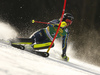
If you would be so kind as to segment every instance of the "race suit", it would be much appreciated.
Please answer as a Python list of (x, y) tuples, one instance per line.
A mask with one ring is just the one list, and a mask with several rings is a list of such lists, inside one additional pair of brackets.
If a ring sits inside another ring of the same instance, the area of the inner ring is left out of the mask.
[[(45, 28), (41, 29), (34, 34), (31, 38), (34, 40), (33, 43), (35, 42), (38, 43), (43, 43), (52, 42), (53, 39), (58, 28), (58, 26), (60, 22), (58, 19), (54, 19), (56, 20), (53, 20), (49, 22), (51, 24), (47, 24), (49, 25)], [(56, 37), (57, 38), (63, 37), (62, 38), (62, 54), (66, 54), (67, 43), (68, 35), (69, 35), (68, 28), (60, 28), (58, 33)]]

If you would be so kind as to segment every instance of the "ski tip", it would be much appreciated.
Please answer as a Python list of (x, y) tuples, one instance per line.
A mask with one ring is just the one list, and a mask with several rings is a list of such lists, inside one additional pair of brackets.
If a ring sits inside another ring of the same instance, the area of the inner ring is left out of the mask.
[(40, 56), (44, 57), (48, 57), (49, 55), (49, 53), (45, 52), (34, 51), (33, 53)]
[(44, 57), (48, 57), (49, 55), (49, 53), (45, 52), (43, 56)]

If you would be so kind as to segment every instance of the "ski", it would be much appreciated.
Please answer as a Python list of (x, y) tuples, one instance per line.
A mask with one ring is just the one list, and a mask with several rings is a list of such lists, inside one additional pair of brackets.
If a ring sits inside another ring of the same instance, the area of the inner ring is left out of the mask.
[[(32, 53), (43, 57), (48, 57), (49, 55), (50, 54), (46, 52), (42, 52), (34, 50), (30, 53)], [(12, 44), (12, 46), (21, 50), (25, 50), (25, 47), (22, 45), (18, 45)]]
[(24, 50), (26, 48), (22, 45), (18, 45), (12, 44), (10, 45), (12, 46), (19, 49)]
[(44, 57), (48, 57), (49, 55), (49, 53), (45, 52), (36, 51), (32, 51), (32, 53), (33, 53), (40, 56)]

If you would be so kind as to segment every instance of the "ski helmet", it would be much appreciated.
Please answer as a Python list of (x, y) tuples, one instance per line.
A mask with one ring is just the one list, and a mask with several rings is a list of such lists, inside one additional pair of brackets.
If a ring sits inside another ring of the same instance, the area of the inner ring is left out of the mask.
[(65, 13), (63, 17), (63, 20), (61, 21), (65, 21), (67, 19), (71, 20), (72, 22), (74, 18), (72, 14), (68, 13)]

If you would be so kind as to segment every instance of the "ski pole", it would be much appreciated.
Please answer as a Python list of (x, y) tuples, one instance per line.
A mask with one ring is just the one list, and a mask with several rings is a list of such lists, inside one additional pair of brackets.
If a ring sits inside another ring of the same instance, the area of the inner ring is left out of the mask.
[(44, 22), (32, 20), (32, 23), (40, 23), (45, 24), (49, 24), (51, 23), (45, 22)]
[(51, 44), (48, 49), (47, 52), (48, 54), (50, 50), (50, 49), (52, 46), (57, 35), (60, 28), (63, 17), (65, 11), (66, 5), (66, 0), (64, 0), (64, 4), (62, 13), (60, 21), (59, 26), (54, 37), (52, 42), (51, 43)]

